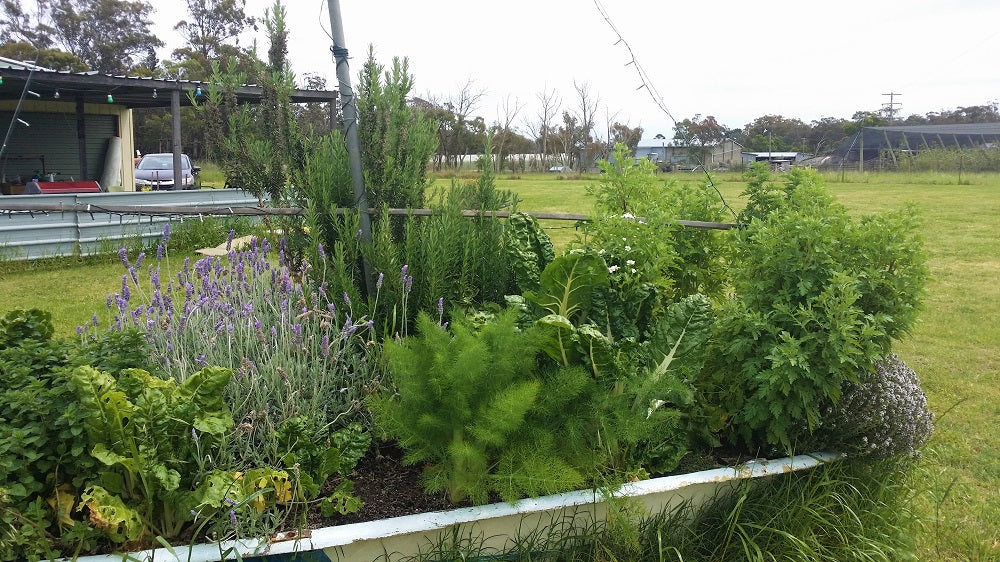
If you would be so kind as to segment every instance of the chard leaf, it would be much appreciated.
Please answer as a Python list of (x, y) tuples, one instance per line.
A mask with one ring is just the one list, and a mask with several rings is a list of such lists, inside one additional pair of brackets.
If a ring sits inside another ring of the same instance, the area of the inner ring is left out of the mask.
[(215, 435), (221, 435), (234, 427), (232, 416), (223, 399), (223, 390), (230, 380), (232, 370), (220, 367), (207, 367), (192, 375), (181, 384), (177, 392), (177, 403), (179, 418), (193, 421), (193, 425), (198, 431)]
[(609, 285), (607, 265), (601, 257), (588, 253), (572, 253), (558, 257), (545, 268), (541, 275), (538, 292), (528, 292), (524, 295), (526, 299), (536, 304), (549, 313), (565, 317), (572, 322), (579, 322), (585, 319), (591, 304), (595, 287)]
[(99, 461), (108, 466), (114, 466), (119, 465), (131, 473), (137, 473), (140, 468), (140, 463), (139, 459), (123, 456), (114, 451), (108, 449), (107, 444), (103, 442), (98, 442), (91, 451), (91, 455)]
[(652, 379), (658, 379), (671, 370), (682, 378), (691, 378), (699, 373), (704, 363), (706, 344), (711, 333), (713, 318), (710, 304), (704, 295), (695, 294), (669, 306), (662, 318), (653, 328), (649, 341)]
[(99, 486), (90, 486), (81, 495), (81, 501), (76, 510), (81, 512), (85, 507), (88, 511), (89, 521), (93, 526), (103, 531), (113, 542), (120, 543), (135, 541), (144, 534), (145, 528), (137, 511), (127, 507), (120, 498), (111, 494)]

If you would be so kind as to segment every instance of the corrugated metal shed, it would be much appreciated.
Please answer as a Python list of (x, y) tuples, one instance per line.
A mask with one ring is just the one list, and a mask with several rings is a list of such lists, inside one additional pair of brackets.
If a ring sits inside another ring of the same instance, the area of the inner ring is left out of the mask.
[[(164, 223), (171, 219), (161, 216), (124, 216), (96, 211), (92, 214), (72, 212), (11, 212), (0, 215), (0, 255), (5, 259), (31, 259), (57, 256), (84, 255), (117, 250), (123, 240), (135, 236), (152, 239), (162, 235)], [(3, 203), (83, 204), (98, 208), (106, 206), (130, 205), (149, 206), (174, 205), (194, 208), (223, 205), (242, 206), (256, 206), (259, 202), (254, 196), (242, 190), (232, 189), (204, 190), (48, 195), (4, 196)], [(196, 217), (186, 220), (200, 220)]]

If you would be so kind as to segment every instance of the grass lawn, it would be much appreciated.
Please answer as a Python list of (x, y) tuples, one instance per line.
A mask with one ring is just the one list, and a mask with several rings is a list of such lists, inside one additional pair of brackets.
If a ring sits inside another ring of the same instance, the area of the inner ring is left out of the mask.
[[(826, 175), (827, 184), (841, 203), (857, 214), (898, 207), (909, 200), (918, 206), (924, 219), (923, 231), (931, 274), (921, 320), (912, 334), (896, 346), (897, 353), (920, 374), (933, 411), (937, 412), (936, 431), (919, 466), (917, 503), (924, 522), (918, 541), (920, 560), (1000, 560), (1000, 319), (1000, 175), (958, 175), (904, 174), (865, 175), (850, 173)], [(0, 313), (13, 308), (39, 307), (52, 311), (59, 333), (69, 335), (95, 311), (105, 323), (104, 296), (119, 289), (123, 270), (116, 257), (77, 263), (68, 260), (35, 266), (0, 264)], [(586, 213), (592, 207), (584, 188), (600, 178), (562, 179), (553, 175), (529, 175), (516, 179), (499, 176), (499, 187), (516, 191), (522, 199), (520, 210)], [(731, 205), (738, 208), (744, 203), (737, 196), (744, 186), (737, 174), (718, 175), (715, 182)], [(545, 221), (544, 225), (558, 246), (563, 246), (574, 237), (573, 222)], [(704, 175), (680, 174), (667, 177), (688, 181), (704, 181)], [(172, 260), (179, 266), (184, 256)]]

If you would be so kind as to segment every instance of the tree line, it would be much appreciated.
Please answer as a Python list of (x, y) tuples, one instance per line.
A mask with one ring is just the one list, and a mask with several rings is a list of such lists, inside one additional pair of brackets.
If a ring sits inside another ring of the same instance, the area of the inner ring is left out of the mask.
[[(211, 80), (214, 69), (246, 77), (249, 82), (263, 83), (269, 65), (259, 59), (253, 47), (238, 42), (243, 31), (258, 29), (267, 19), (246, 14), (245, 0), (186, 0), (187, 14), (173, 29), (184, 42), (161, 61), (156, 52), (165, 44), (152, 30), (153, 5), (145, 0), (35, 0), (33, 9), (16, 0), (0, 0), (0, 56), (29, 61), (57, 70), (202, 81)], [(493, 119), (483, 118), (481, 104), (487, 92), (470, 79), (456, 93), (410, 96), (407, 103), (436, 124), (437, 149), (432, 162), (434, 169), (459, 167), (468, 163), (469, 155), (482, 153), (488, 135), (492, 139), (496, 170), (521, 171), (548, 169), (553, 166), (576, 170), (591, 168), (597, 159), (609, 157), (612, 147), (619, 141), (634, 150), (644, 130), (601, 101), (600, 94), (587, 82), (574, 82), (572, 91), (562, 92), (545, 86), (528, 102), (509, 96), (501, 99)], [(706, 147), (730, 138), (752, 151), (798, 151), (827, 155), (862, 126), (1000, 122), (997, 102), (985, 104), (898, 118), (886, 112), (858, 111), (850, 119), (827, 117), (809, 122), (780, 115), (764, 115), (740, 127), (729, 127), (710, 115), (694, 115), (675, 124), (673, 137), (678, 144)], [(134, 114), (136, 146), (144, 152), (170, 151), (170, 115), (165, 109), (137, 109)], [(184, 147), (195, 157), (202, 157), (211, 133), (206, 122), (186, 107), (181, 115)], [(294, 108), (303, 135), (319, 137), (331, 130), (330, 109), (326, 104), (307, 104)], [(308, 89), (326, 89), (324, 77), (305, 73), (296, 86)]]

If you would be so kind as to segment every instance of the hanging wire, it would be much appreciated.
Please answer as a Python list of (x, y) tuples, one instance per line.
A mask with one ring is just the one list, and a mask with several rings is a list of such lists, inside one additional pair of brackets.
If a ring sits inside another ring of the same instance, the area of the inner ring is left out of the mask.
[(37, 63), (40, 54), (40, 50), (32, 44), (27, 43), (36, 50), (35, 60), (29, 66), (29, 73), (24, 85), (21, 95), (12, 115), (10, 124), (0, 147), (0, 162), (2, 162), (2, 168), (5, 168), (6, 162), (4, 155), (14, 128), (19, 121), (25, 123), (18, 118), (25, 98), (29, 90), (34, 72), (38, 68)]
[[(639, 62), (630, 44), (614, 24), (600, 0), (594, 0), (595, 6), (602, 17), (617, 37), (614, 45), (622, 44), (628, 53), (629, 60), (624, 66), (633, 66), (641, 83), (635, 90), (646, 89), (654, 103), (671, 121), (677, 130), (678, 121), (669, 110), (649, 76)], [(738, 214), (728, 203), (720, 190), (715, 184), (700, 154), (695, 157), (706, 177), (709, 186), (715, 190), (723, 205), (723, 210), (728, 210), (734, 218), (738, 218)], [(679, 131), (685, 143), (691, 145), (691, 139), (686, 131)]]

